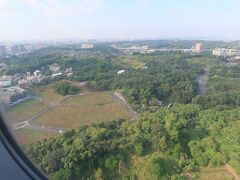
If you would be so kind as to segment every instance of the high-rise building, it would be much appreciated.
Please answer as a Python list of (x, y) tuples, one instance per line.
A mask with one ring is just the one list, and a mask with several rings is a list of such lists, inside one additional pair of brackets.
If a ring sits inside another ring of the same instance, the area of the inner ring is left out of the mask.
[(196, 53), (200, 53), (202, 50), (202, 43), (197, 43), (195, 46), (195, 51)]

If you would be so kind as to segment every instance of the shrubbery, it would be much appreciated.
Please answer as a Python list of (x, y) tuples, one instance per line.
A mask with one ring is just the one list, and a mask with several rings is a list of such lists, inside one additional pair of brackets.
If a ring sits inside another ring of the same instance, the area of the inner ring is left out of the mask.
[(69, 95), (73, 95), (79, 93), (79, 90), (81, 90), (77, 87), (71, 85), (70, 83), (66, 82), (58, 82), (60, 83), (56, 83), (54, 86), (55, 91), (61, 95), (64, 96)]

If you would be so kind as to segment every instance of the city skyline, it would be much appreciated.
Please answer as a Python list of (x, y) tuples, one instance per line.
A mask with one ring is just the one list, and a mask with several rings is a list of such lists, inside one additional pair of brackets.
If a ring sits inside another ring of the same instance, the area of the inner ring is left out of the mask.
[(228, 40), (236, 40), (240, 39), (240, 34), (237, 32), (240, 27), (240, 22), (235, 20), (240, 16), (238, 9), (240, 2), (236, 0), (210, 0), (196, 1), (184, 0), (180, 2), (176, 0), (167, 1), (146, 0), (118, 1), (96, 0), (84, 0), (80, 1), (74, 0), (69, 1), (61, 0), (17, 0), (13, 2), (13, 0), (0, 0), (0, 40), (35, 40), (80, 39), (103, 39), (112, 40), (141, 39), (197, 39)]

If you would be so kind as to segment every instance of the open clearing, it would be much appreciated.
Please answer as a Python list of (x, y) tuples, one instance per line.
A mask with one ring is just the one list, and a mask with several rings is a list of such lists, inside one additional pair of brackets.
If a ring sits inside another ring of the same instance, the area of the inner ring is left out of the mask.
[(130, 57), (126, 56), (127, 57), (122, 56), (124, 57), (117, 57), (112, 60), (117, 64), (118, 64), (128, 67), (136, 68), (136, 69), (140, 67), (144, 66), (147, 61), (148, 60), (146, 60), (143, 58), (139, 56)]
[(216, 76), (209, 78), (209, 79), (207, 87), (207, 93), (209, 93), (209, 94), (218, 92), (220, 93), (224, 92), (233, 93), (239, 93), (240, 91), (240, 79), (238, 78), (227, 78)]
[(238, 161), (236, 160), (231, 160), (229, 163), (230, 165), (234, 170), (239, 177), (240, 175), (240, 165)]
[[(195, 177), (200, 180), (230, 180), (234, 179), (232, 175), (223, 167), (219, 167), (221, 168), (204, 168), (200, 170), (200, 172), (195, 173)], [(193, 174), (192, 178), (194, 176)]]
[(207, 66), (211, 68), (212, 66), (216, 66), (216, 64), (220, 64), (219, 60), (216, 58), (207, 58), (203, 57), (205, 58), (199, 57), (195, 57), (197, 58), (189, 58), (185, 60), (190, 64), (195, 64), (200, 65)]
[(37, 119), (36, 119), (35, 123), (39, 125), (43, 125), (55, 127), (59, 128), (63, 128), (67, 129), (79, 127), (81, 125), (88, 125), (101, 122), (108, 121), (116, 120), (121, 118), (125, 118), (129, 117), (129, 115), (123, 108), (119, 103), (115, 102), (113, 103), (102, 105), (86, 106), (78, 107), (58, 106), (45, 113)]
[(55, 102), (60, 100), (64, 97), (55, 92), (53, 88), (51, 87), (54, 85), (50, 85), (46, 87), (41, 87), (38, 89), (35, 88), (33, 91), (33, 94), (39, 97), (51, 102)]
[(114, 101), (111, 95), (107, 92), (101, 92), (99, 93), (93, 93), (80, 96), (73, 96), (66, 99), (62, 102), (63, 104), (70, 105), (83, 106), (100, 105), (108, 104), (114, 102)]
[[(155, 152), (150, 154), (142, 156), (132, 156), (129, 160), (128, 158), (129, 163), (128, 166), (132, 168), (128, 170), (135, 174), (137, 174), (139, 179), (150, 179), (150, 176), (149, 171), (146, 167), (146, 164), (150, 162), (152, 158), (161, 157), (167, 159), (168, 163), (166, 164), (170, 165), (172, 162), (174, 166), (175, 161), (165, 156), (159, 152)], [(213, 168), (200, 168), (199, 171), (195, 172), (190, 172), (182, 173), (183, 176), (188, 180), (192, 180), (196, 179), (201, 180), (233, 180), (234, 178), (232, 174), (228, 171), (227, 170), (225, 166), (221, 166), (223, 167)], [(168, 167), (164, 167), (170, 170), (172, 167), (170, 166)]]
[[(54, 130), (59, 128), (60, 129), (66, 130), (79, 127), (79, 126), (84, 125), (96, 124), (101, 122), (117, 120), (123, 118), (130, 118), (131, 116), (121, 103), (117, 99), (113, 97), (111, 92), (103, 91), (88, 91), (87, 89), (81, 94), (63, 97), (63, 96), (57, 94), (52, 87), (54, 85), (48, 85), (48, 86), (37, 89), (36, 88), (32, 90), (33, 96), (34, 94), (34, 99), (28, 100), (19, 104), (8, 109), (7, 117), (14, 120), (15, 125), (21, 123), (25, 125), (26, 120), (30, 124), (25, 126), (31, 126), (41, 127), (40, 129), (36, 129), (28, 128), (24, 126), (20, 129), (16, 130), (16, 135), (22, 144), (28, 144), (35, 141), (42, 140), (45, 138), (53, 137), (60, 133), (53, 131), (49, 131), (49, 127), (53, 128)], [(83, 85), (79, 83), (79, 86), (87, 88)]]
[(56, 133), (46, 132), (39, 131), (28, 129), (21, 129), (16, 131), (15, 130), (16, 137), (19, 142), (24, 145), (25, 144), (29, 144), (34, 142), (43, 140), (44, 139), (48, 139), (52, 137), (54, 137), (60, 134)]
[(8, 119), (13, 122), (18, 122), (23, 121), (30, 118), (32, 116), (43, 109), (47, 107), (47, 105), (42, 102), (41, 102), (37, 100), (29, 99), (27, 100), (22, 102), (7, 109), (6, 109), (5, 113)]

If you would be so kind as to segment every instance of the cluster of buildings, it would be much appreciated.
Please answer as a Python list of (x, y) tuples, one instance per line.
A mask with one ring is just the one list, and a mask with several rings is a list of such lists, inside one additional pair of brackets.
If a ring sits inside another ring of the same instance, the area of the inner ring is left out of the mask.
[(186, 53), (193, 53), (198, 54), (202, 52), (203, 51), (203, 47), (202, 43), (196, 43), (196, 45), (191, 48), (187, 49), (173, 48), (150, 48), (150, 47), (145, 45), (141, 46), (136, 46), (124, 47), (120, 47), (116, 45), (111, 45), (112, 48), (119, 50), (123, 53), (128, 55), (132, 55), (134, 53), (138, 53), (142, 54), (151, 53), (159, 51), (162, 52), (179, 51)]
[(212, 54), (215, 56), (227, 58), (230, 60), (240, 60), (240, 50), (228, 48), (215, 48), (214, 50), (213, 48)]
[(130, 55), (135, 54), (133, 53), (138, 53), (142, 54), (151, 53), (155, 51), (155, 49), (151, 48), (150, 47), (145, 45), (141, 46), (136, 46), (136, 45), (128, 47), (120, 47), (116, 45), (111, 45), (111, 47), (120, 51), (125, 54)]
[(73, 75), (72, 68), (66, 68), (65, 70), (61, 70), (61, 66), (59, 64), (55, 63), (54, 64), (48, 65), (48, 70), (51, 72), (50, 75), (43, 75), (47, 72), (47, 68), (43, 67), (32, 72), (21, 73), (17, 73), (13, 75), (5, 75), (1, 77), (0, 78), (0, 103), (3, 104), (12, 104), (20, 100), (27, 98), (27, 94), (25, 90), (29, 88), (32, 84), (36, 84), (40, 83), (46, 78), (55, 78), (59, 76), (64, 74), (68, 76), (69, 76)]
[(18, 73), (13, 76), (16, 83), (17, 81), (18, 85), (23, 86), (21, 87), (26, 87), (31, 86), (29, 85), (36, 83), (34, 84), (40, 83), (41, 83), (41, 82), (45, 77), (40, 70), (35, 70), (31, 75), (31, 72), (27, 72), (26, 74), (22, 74)]
[(27, 98), (27, 93), (23, 90), (25, 89), (23, 89), (18, 86), (10, 86), (12, 87), (5, 88), (1, 88), (0, 91), (0, 100), (1, 104), (11, 104), (17, 101)]
[(203, 52), (203, 44), (201, 43), (197, 43), (191, 48), (187, 48), (183, 49), (179, 48), (162, 48), (158, 50), (161, 51), (168, 51), (166, 52), (175, 51), (179, 51), (185, 53), (195, 54), (199, 54)]
[(93, 44), (81, 44), (81, 49), (90, 49), (94, 47)]
[(28, 53), (32, 51), (46, 47), (47, 45), (43, 43), (37, 43), (33, 44), (12, 44), (4, 45), (0, 45), (0, 57), (4, 57), (13, 55), (17, 55), (16, 56)]
[(30, 72), (24, 73), (17, 73), (13, 75), (5, 75), (1, 77), (0, 78), (0, 103), (3, 104), (11, 104), (16, 102), (17, 101), (27, 98), (27, 94), (25, 90), (24, 89), (28, 87), (34, 83), (40, 83), (44, 78), (44, 74), (43, 76), (40, 70), (36, 70), (31, 74)]
[(62, 72), (61, 67), (58, 63), (54, 63), (50, 65), (48, 65), (50, 71), (52, 72), (51, 77), (54, 78), (55, 78), (64, 74), (69, 77), (73, 75), (72, 68), (72, 67), (67, 68), (63, 71)]
[(23, 99), (27, 97), (27, 95), (23, 89), (13, 83), (14, 81), (14, 77), (12, 76), (3, 76), (1, 77), (0, 78), (0, 100), (1, 104), (9, 104), (18, 101), (19, 99)]

